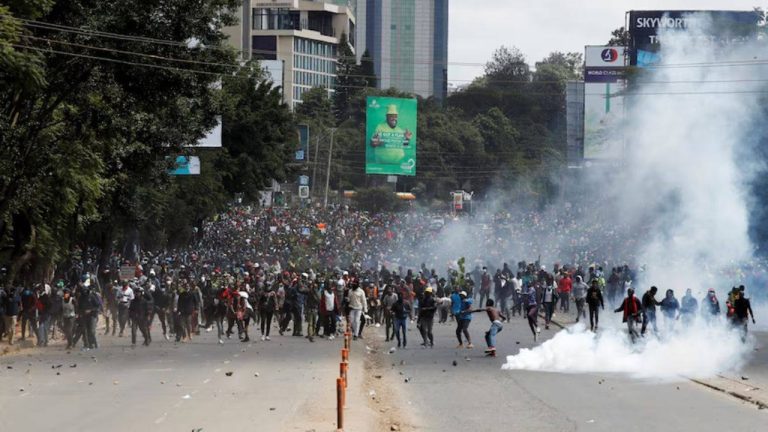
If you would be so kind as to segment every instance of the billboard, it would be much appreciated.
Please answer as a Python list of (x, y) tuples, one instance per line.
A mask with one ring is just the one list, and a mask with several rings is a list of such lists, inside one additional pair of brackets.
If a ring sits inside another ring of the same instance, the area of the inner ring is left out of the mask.
[(697, 29), (702, 33), (698, 35), (702, 44), (716, 44), (724, 47), (756, 38), (760, 16), (754, 11), (630, 11), (628, 27), (630, 38), (630, 65), (644, 67), (655, 64), (661, 60), (658, 54), (661, 42), (660, 32), (667, 30), (682, 30)]
[(417, 116), (417, 99), (411, 99), (369, 96), (367, 100), (366, 119), (366, 174), (376, 174), (414, 176), (416, 172)]
[(294, 162), (307, 162), (309, 154), (309, 125), (298, 125), (298, 136), (299, 148), (295, 151)]
[(200, 161), (199, 157), (195, 156), (177, 156), (175, 162), (175, 168), (169, 170), (169, 175), (175, 176), (196, 175), (200, 175), (201, 168)]
[(584, 114), (584, 127), (583, 158), (588, 159), (619, 159), (622, 155), (624, 142), (621, 124), (623, 120), (624, 106), (624, 98), (623, 93), (625, 88), (624, 65), (625, 51), (624, 47), (610, 46), (586, 46), (585, 53)]

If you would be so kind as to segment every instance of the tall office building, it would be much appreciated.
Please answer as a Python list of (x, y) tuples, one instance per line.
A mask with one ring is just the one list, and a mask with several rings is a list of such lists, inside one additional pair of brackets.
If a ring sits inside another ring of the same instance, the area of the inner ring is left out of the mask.
[(357, 32), (353, 0), (244, 0), (239, 8), (240, 25), (224, 29), (230, 36), (229, 43), (242, 52), (243, 59), (259, 58), (269, 67), (270, 62), (279, 61), (282, 65), (283, 101), (293, 107), (300, 103), (302, 94), (313, 87), (326, 87), (332, 93), (336, 74), (337, 50), (342, 34), (346, 34), (354, 52)]
[(444, 99), (447, 95), (448, 19), (448, 0), (358, 0), (357, 6), (360, 17), (364, 13), (366, 17), (361, 19), (365, 34), (364, 44), (359, 44), (358, 57), (367, 48), (374, 61), (376, 74), (381, 88), (393, 87), (406, 92), (411, 92), (424, 97), (434, 96), (439, 99)]

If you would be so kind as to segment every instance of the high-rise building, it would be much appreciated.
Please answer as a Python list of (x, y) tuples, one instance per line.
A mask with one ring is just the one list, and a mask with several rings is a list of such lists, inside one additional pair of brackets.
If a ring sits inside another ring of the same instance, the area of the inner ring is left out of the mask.
[(381, 89), (393, 87), (406, 92), (411, 92), (424, 97), (432, 96), (443, 100), (447, 94), (448, 20), (448, 0), (359, 0), (357, 4), (359, 15), (365, 14), (365, 19), (361, 18), (361, 23), (365, 30), (364, 45), (359, 45), (358, 56), (366, 49), (370, 52)]
[(357, 32), (353, 0), (244, 0), (239, 8), (240, 25), (224, 29), (230, 36), (229, 42), (241, 52), (244, 59), (258, 58), (267, 61), (282, 61), (283, 100), (292, 107), (301, 102), (302, 94), (313, 87), (326, 87), (332, 92), (336, 75), (337, 49), (343, 33), (347, 36), (352, 49), (355, 50)]

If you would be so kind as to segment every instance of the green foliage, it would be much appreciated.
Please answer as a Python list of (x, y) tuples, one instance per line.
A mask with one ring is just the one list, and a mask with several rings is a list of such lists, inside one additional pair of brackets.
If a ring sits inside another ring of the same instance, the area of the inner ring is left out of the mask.
[(463, 290), (468, 287), (465, 280), (466, 269), (465, 268), (465, 257), (461, 257), (458, 261), (458, 269), (457, 282), (459, 287)]
[[(115, 241), (124, 238), (153, 247), (180, 243), (192, 237), (193, 229), (225, 205), (236, 190), (252, 198), (268, 178), (284, 178), (295, 139), (292, 113), (280, 101), (280, 90), (266, 83), (257, 67), (242, 69), (235, 78), (231, 73), (237, 64), (234, 50), (222, 49), (226, 37), (220, 28), (235, 22), (236, 0), (199, 0), (192, 9), (186, 0), (122, 2), (94, 2), (83, 0), (11, 0), (0, 5), (0, 153), (0, 264), (11, 269), (11, 280), (34, 279), (38, 281), (49, 276), (54, 266), (75, 244), (103, 246), (102, 257), (108, 257)], [(223, 112), (226, 151), (201, 152), (203, 175), (196, 177), (170, 179), (167, 175), (168, 161), (213, 129)], [(93, 34), (22, 27), (20, 18), (107, 32), (176, 41), (178, 45), (100, 37)], [(64, 54), (23, 49), (22, 45), (96, 57), (77, 58)], [(193, 38), (214, 49), (189, 48), (185, 42)], [(200, 62), (193, 65), (169, 61), (165, 57)], [(119, 54), (117, 50), (147, 54), (153, 57)], [(98, 46), (104, 50), (88, 50), (71, 44)], [(163, 69), (130, 63), (138, 63), (168, 67)], [(221, 76), (227, 76), (220, 90)]]
[(361, 75), (364, 82), (364, 86), (371, 88), (376, 88), (378, 80), (376, 76), (375, 71), (373, 59), (368, 50), (366, 50), (363, 54), (361, 58), (360, 66), (359, 70)]
[(266, 187), (270, 179), (283, 180), (290, 174), (287, 166), (297, 145), (296, 127), (292, 114), (287, 106), (281, 102), (280, 89), (272, 86), (270, 82), (262, 80), (262, 72), (254, 66), (251, 70), (242, 71), (238, 76), (225, 78), (223, 88), (223, 136), (224, 154), (215, 162), (215, 169), (220, 170), (224, 173), (224, 187), (231, 194), (242, 193), (245, 200), (249, 202), (259, 201), (259, 191)]
[(355, 61), (355, 56), (348, 42), (347, 34), (342, 33), (337, 49), (338, 57), (336, 69), (337, 74), (333, 96), (333, 109), (337, 124), (342, 123), (350, 117), (352, 100), (354, 96), (363, 87), (363, 82), (360, 77), (360, 70)]
[(389, 212), (403, 209), (404, 205), (395, 195), (391, 189), (387, 187), (375, 187), (377, 188), (358, 189), (353, 201), (357, 207), (362, 210), (372, 212), (380, 212), (385, 211)]
[(607, 44), (611, 46), (621, 46), (628, 47), (630, 44), (630, 38), (629, 31), (622, 26), (622, 27), (616, 29), (611, 32), (611, 37)]

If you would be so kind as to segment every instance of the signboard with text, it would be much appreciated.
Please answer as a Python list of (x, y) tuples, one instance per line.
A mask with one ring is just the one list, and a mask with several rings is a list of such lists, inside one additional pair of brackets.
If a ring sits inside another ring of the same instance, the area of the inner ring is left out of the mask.
[(366, 119), (366, 174), (375, 174), (413, 176), (416, 174), (417, 116), (417, 101), (413, 99), (396, 98), (369, 96), (367, 100)]
[(623, 147), (623, 135), (621, 127), (624, 112), (625, 66), (625, 47), (613, 46), (586, 46), (585, 51), (584, 102), (584, 125), (583, 158), (588, 159), (615, 159), (622, 157)]

